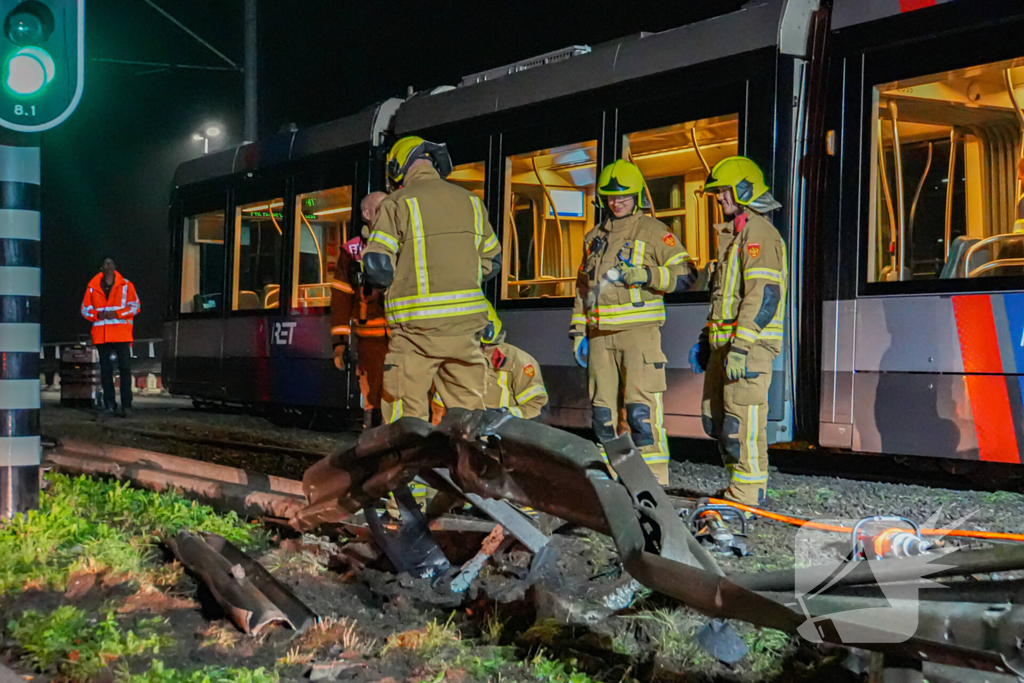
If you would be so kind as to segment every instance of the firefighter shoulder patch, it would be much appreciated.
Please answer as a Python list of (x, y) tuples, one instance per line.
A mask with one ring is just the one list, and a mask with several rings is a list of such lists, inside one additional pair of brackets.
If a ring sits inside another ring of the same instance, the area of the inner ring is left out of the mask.
[(668, 246), (673, 248), (676, 244), (676, 239), (671, 233), (667, 233), (663, 236), (662, 241)]
[(751, 243), (747, 245), (747, 251), (750, 257), (754, 259), (758, 258), (761, 251), (761, 245), (757, 243)]
[(524, 374), (531, 378), (532, 378), (536, 375), (536, 371), (535, 367), (531, 364), (527, 364), (523, 369)]

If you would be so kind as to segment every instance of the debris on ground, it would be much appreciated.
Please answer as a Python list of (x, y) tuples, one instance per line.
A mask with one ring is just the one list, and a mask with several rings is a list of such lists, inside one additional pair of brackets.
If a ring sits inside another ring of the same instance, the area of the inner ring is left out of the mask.
[[(490, 516), (470, 510), (427, 525), (453, 567), (438, 579), (401, 574), (371, 540), (362, 517), (307, 535), (222, 514), (169, 492), (156, 494), (121, 484), (50, 474), (42, 511), (22, 524), (0, 527), (0, 617), (5, 629), (7, 663), (38, 680), (122, 680), (132, 683), (341, 680), (346, 681), (605, 681), (861, 681), (868, 657), (851, 650), (811, 644), (779, 631), (729, 621), (717, 628), (703, 616), (638, 584), (624, 572), (613, 542), (602, 533), (564, 525), (546, 541), (552, 548), (537, 554), (505, 536), (486, 561), (468, 566), (497, 526)], [(977, 510), (965, 527), (1011, 531), (1024, 526), (1024, 497), (1011, 492), (957, 491), (773, 472), (766, 509), (808, 517), (857, 518), (885, 514), (924, 520), (942, 504), (945, 523)], [(161, 541), (184, 529), (226, 537), (323, 618), (300, 634), (271, 623), (252, 636), (240, 633), (213, 601), (203, 598), (203, 582), (183, 568)], [(190, 434), (308, 448), (323, 436), (295, 430), (246, 431), (253, 418), (222, 413), (208, 420), (191, 410), (183, 421), (167, 411), (153, 419), (140, 410), (143, 430), (171, 432), (185, 424)], [(754, 548), (751, 556), (715, 555), (726, 574), (792, 569), (796, 550), (796, 528), (759, 519), (745, 530)], [(216, 463), (293, 478), (312, 463), (285, 459), (171, 441), (177, 455), (211, 459)], [(695, 498), (722, 488), (726, 475), (719, 465), (672, 461), (673, 494)], [(730, 665), (727, 651), (711, 653), (697, 642), (715, 629), (733, 633), (728, 645), (748, 653)], [(462, 594), (450, 590), (459, 572), (480, 565), (479, 573)], [(124, 436), (125, 446), (161, 450), (158, 441)], [(66, 437), (83, 438), (65, 418)], [(90, 425), (94, 438), (109, 431)], [(398, 524), (382, 513), (384, 525)]]

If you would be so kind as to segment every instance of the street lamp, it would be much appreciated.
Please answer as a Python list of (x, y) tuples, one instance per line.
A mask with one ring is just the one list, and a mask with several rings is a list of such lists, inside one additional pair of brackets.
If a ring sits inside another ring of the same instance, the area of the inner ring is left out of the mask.
[(204, 154), (208, 154), (209, 150), (210, 139), (218, 137), (223, 133), (221, 125), (211, 123), (203, 126), (200, 130), (193, 133), (192, 138), (195, 141), (202, 141), (204, 146)]

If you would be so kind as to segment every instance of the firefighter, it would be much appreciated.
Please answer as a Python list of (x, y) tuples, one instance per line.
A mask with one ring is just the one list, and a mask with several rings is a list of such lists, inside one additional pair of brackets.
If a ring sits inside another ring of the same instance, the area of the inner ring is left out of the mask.
[[(479, 340), (487, 362), (487, 373), (485, 393), (485, 404), (488, 409), (505, 409), (514, 416), (529, 420), (538, 420), (547, 404), (548, 396), (537, 361), (529, 354), (505, 341), (506, 335), (501, 321), (493, 307), (488, 303), (488, 324)], [(432, 409), (432, 420), (436, 425), (443, 416), (445, 403), (440, 391), (435, 391)]]
[(687, 291), (696, 279), (695, 269), (683, 245), (662, 223), (643, 214), (641, 204), (645, 179), (636, 165), (619, 159), (603, 169), (596, 185), (600, 203), (608, 211), (602, 224), (588, 233), (584, 240), (584, 258), (579, 270), (571, 330), (577, 362), (588, 369), (594, 433), (601, 443), (617, 436), (620, 394), (629, 430), (643, 457), (663, 485), (668, 483), (668, 447), (663, 425), (662, 395), (666, 388), (666, 357), (662, 351), (660, 329), (665, 320), (664, 294)]
[(496, 276), (500, 268), (500, 245), (489, 222), (483, 202), (468, 191), (444, 180), (453, 168), (446, 146), (407, 136), (395, 142), (386, 159), (389, 184), (397, 187), (383, 202), (362, 259), (366, 279), (373, 287), (386, 289), (385, 311), (391, 339), (384, 367), (382, 406), (384, 421), (390, 423), (405, 415), (430, 420), (430, 386), (439, 387), (452, 408), (483, 409), (486, 362), (478, 340), (487, 323), (487, 303), (480, 285)]
[(132, 401), (131, 345), (133, 341), (133, 322), (140, 309), (140, 302), (133, 284), (119, 273), (113, 258), (104, 258), (100, 271), (88, 284), (81, 307), (81, 315), (92, 323), (91, 338), (99, 353), (104, 404), (103, 415), (113, 415), (117, 409), (111, 355), (115, 353), (118, 358), (121, 399), (121, 408), (117, 414), (122, 417), (130, 417)]
[(381, 291), (363, 284), (359, 265), (369, 230), (375, 220), (382, 202), (388, 196), (382, 192), (373, 192), (363, 199), (360, 206), (364, 222), (363, 233), (344, 244), (334, 273), (331, 297), (331, 330), (334, 347), (334, 365), (341, 371), (345, 371), (352, 357), (353, 340), (355, 348), (356, 370), (359, 381), (364, 413), (363, 426), (369, 428), (381, 424), (381, 405), (383, 366), (388, 346), (387, 332)]
[(717, 440), (723, 460), (730, 473), (730, 483), (723, 496), (729, 500), (757, 506), (765, 499), (768, 477), (768, 461), (766, 427), (768, 411), (767, 401), (774, 360), (782, 350), (788, 270), (785, 242), (764, 215), (782, 207), (771, 195), (760, 168), (751, 160), (740, 156), (724, 159), (713, 168), (704, 191), (713, 192), (729, 221), (715, 226), (718, 236), (719, 265), (712, 279), (710, 313), (700, 341), (691, 349), (690, 360), (695, 372), (705, 372), (701, 417), (706, 434)]

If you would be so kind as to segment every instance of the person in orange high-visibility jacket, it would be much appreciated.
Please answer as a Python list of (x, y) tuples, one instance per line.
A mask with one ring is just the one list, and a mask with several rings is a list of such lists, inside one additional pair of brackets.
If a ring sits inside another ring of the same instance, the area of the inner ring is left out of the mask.
[(112, 414), (117, 410), (111, 355), (116, 352), (118, 358), (121, 392), (121, 416), (129, 416), (131, 409), (132, 399), (131, 348), (133, 337), (133, 322), (140, 309), (140, 302), (133, 284), (119, 273), (112, 258), (104, 258), (100, 272), (89, 283), (82, 302), (81, 315), (92, 323), (92, 341), (99, 351), (105, 413)]
[(385, 422), (392, 423), (404, 416), (430, 420), (429, 393), (432, 385), (442, 392), (449, 408), (483, 409), (487, 367), (479, 336), (487, 325), (487, 301), (480, 286), (499, 273), (501, 249), (480, 198), (455, 184), (444, 180), (453, 168), (445, 146), (409, 136), (395, 143), (388, 156), (387, 175), (392, 185), (401, 185), (383, 203), (362, 258), (364, 274), (370, 285), (386, 290), (385, 310), (391, 340), (384, 368), (382, 409)]
[[(361, 234), (345, 244), (335, 269), (332, 284), (331, 309), (331, 330), (335, 354), (334, 363), (339, 370), (344, 371), (349, 361), (351, 346), (355, 346), (356, 372), (359, 379), (364, 411), (364, 429), (381, 425), (381, 404), (384, 360), (389, 349), (382, 292), (363, 284), (360, 260), (367, 240)], [(387, 196), (384, 192), (374, 192), (365, 197), (361, 204), (361, 212), (366, 226), (373, 226), (381, 203)]]

